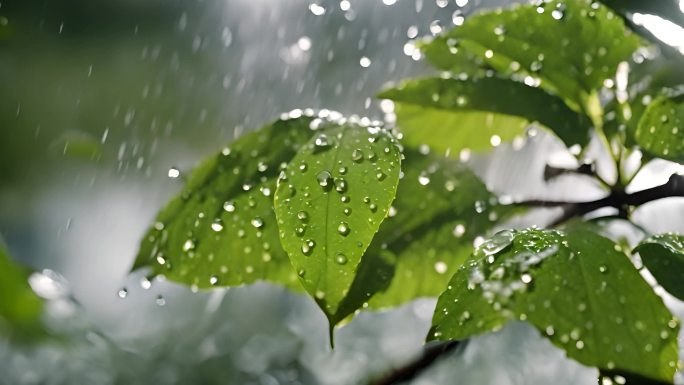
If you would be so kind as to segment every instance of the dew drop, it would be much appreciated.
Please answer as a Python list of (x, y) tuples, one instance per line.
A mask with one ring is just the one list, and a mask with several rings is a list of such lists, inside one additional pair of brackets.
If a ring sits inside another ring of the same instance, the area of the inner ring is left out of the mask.
[(234, 212), (235, 210), (235, 205), (233, 201), (228, 201), (224, 203), (223, 208), (225, 211), (230, 212)]
[(211, 229), (216, 232), (220, 232), (224, 228), (222, 223), (220, 219), (218, 219), (211, 224)]
[(124, 299), (128, 296), (128, 290), (124, 287), (119, 290), (117, 294), (119, 298)]
[(326, 190), (331, 187), (331, 181), (332, 177), (330, 173), (330, 172), (324, 170), (324, 171), (319, 172), (316, 177), (319, 185)]
[(430, 183), (430, 179), (428, 175), (424, 172), (421, 172), (421, 173), (418, 178), (418, 180), (419, 184), (424, 186)]
[(297, 218), (302, 221), (308, 221), (309, 216), (307, 212), (305, 211), (299, 211), (297, 214)]
[(338, 227), (337, 229), (338, 233), (344, 236), (348, 235), (350, 232), (350, 230), (349, 225), (345, 222), (341, 222)]
[(356, 149), (352, 151), (352, 160), (357, 163), (361, 162), (362, 161), (364, 157), (363, 153), (360, 149)]
[(315, 245), (315, 242), (312, 240), (307, 240), (302, 244), (301, 249), (301, 250), (304, 255), (310, 255), (312, 252)]
[(335, 262), (340, 265), (345, 265), (348, 261), (347, 257), (342, 253), (338, 253), (335, 258)]
[(219, 282), (219, 277), (215, 275), (213, 275), (209, 278), (209, 282), (211, 286), (216, 286)]
[(158, 295), (155, 301), (157, 305), (161, 307), (166, 305), (166, 301), (164, 297), (162, 295)]
[(252, 226), (256, 228), (261, 228), (264, 224), (263, 220), (259, 217), (256, 217), (251, 220), (251, 222)]

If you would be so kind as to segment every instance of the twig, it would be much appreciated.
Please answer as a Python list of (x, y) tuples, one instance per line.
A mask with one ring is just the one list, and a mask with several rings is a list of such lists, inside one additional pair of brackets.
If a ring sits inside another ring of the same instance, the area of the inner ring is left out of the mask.
[(463, 347), (466, 341), (441, 341), (430, 344), (426, 346), (422, 355), (416, 360), (411, 362), (407, 365), (397, 369), (383, 377), (371, 382), (370, 385), (385, 385), (398, 384), (402, 382), (408, 381), (416, 377), (429, 367), (440, 357), (456, 350), (459, 346)]

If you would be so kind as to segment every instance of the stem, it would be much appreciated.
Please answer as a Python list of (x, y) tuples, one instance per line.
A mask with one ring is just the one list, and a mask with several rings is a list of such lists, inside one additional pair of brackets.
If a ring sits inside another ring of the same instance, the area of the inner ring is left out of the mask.
[(467, 341), (441, 341), (430, 344), (426, 346), (422, 355), (417, 359), (404, 366), (399, 368), (380, 378), (370, 383), (370, 385), (388, 385), (401, 383), (415, 378), (428, 368), (440, 357), (454, 351), (459, 347), (463, 347)]
[(519, 202), (515, 205), (527, 206), (546, 207), (561, 207), (563, 211), (562, 215), (551, 223), (550, 227), (558, 226), (573, 217), (579, 216), (580, 217), (593, 211), (606, 207), (612, 207), (618, 209), (620, 216), (625, 219), (630, 207), (635, 207), (652, 201), (670, 197), (684, 197), (684, 176), (677, 174), (673, 174), (665, 184), (633, 193), (627, 194), (621, 189), (615, 189), (607, 196), (597, 200), (585, 202), (576, 202), (554, 201), (534, 200)]

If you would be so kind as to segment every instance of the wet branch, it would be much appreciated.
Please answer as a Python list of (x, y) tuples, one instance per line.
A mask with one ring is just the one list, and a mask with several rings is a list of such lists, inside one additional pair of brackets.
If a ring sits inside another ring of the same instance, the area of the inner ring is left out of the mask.
[(436, 342), (426, 346), (422, 355), (417, 359), (404, 366), (399, 368), (380, 378), (370, 383), (370, 385), (385, 385), (398, 384), (415, 378), (434, 363), (438, 358), (456, 350), (459, 346), (463, 347), (466, 342), (456, 341), (444, 341), (440, 342)]
[(521, 206), (536, 207), (558, 207), (562, 209), (563, 213), (548, 226), (555, 227), (574, 217), (580, 217), (597, 210), (606, 207), (617, 208), (620, 218), (627, 218), (629, 212), (631, 207), (636, 207), (649, 202), (670, 197), (684, 197), (684, 176), (677, 174), (673, 174), (665, 184), (651, 188), (628, 194), (621, 190), (614, 190), (607, 196), (597, 200), (585, 202), (576, 202), (533, 200), (518, 202), (514, 204)]

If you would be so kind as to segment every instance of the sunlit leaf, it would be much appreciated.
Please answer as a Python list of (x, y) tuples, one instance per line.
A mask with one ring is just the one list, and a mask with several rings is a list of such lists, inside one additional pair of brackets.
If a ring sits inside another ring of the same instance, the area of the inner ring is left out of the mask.
[(626, 28), (621, 18), (598, 3), (582, 0), (541, 2), (532, 4), (516, 5), (508, 9), (484, 12), (465, 19), (463, 25), (454, 28), (425, 46), (424, 50), (428, 59), (442, 69), (460, 72), (459, 65), (463, 59), (450, 63), (449, 56), (464, 50), (476, 55), (488, 65), (502, 74), (508, 74), (533, 85), (537, 85), (563, 98), (576, 109), (585, 108), (587, 100), (594, 91), (601, 88), (605, 79), (613, 77), (619, 62), (628, 60), (641, 41)]
[(31, 338), (42, 334), (41, 317), (43, 309), (42, 301), (31, 289), (28, 282), (29, 271), (15, 263), (0, 244), (0, 337)]
[(511, 319), (526, 320), (540, 330), (552, 343), (565, 350), (568, 356), (584, 364), (610, 370), (619, 370), (663, 381), (672, 381), (677, 361), (677, 339), (679, 324), (621, 249), (613, 242), (578, 225), (564, 232), (552, 230), (508, 230), (498, 233), (480, 246), (468, 263), (454, 275), (447, 289), (439, 298), (428, 339), (461, 339), (499, 329)]
[(643, 241), (636, 247), (634, 251), (639, 253), (644, 264), (662, 287), (677, 298), (684, 299), (684, 236), (676, 234), (670, 233), (668, 234), (662, 234), (653, 236)]
[(303, 146), (288, 165), (279, 182), (275, 197), (275, 207), (281, 241), (308, 292), (315, 298), (333, 324), (339, 321), (338, 311), (341, 303), (347, 296), (362, 257), (386, 215), (395, 196), (400, 172), (400, 151), (393, 137), (382, 129), (349, 124), (342, 126), (329, 128), (314, 136), (307, 145)]
[(287, 256), (281, 247), (272, 203), (276, 178), (282, 167), (313, 134), (312, 124), (330, 124), (319, 119), (305, 118), (280, 120), (257, 131), (245, 135), (204, 162), (193, 171), (183, 191), (159, 213), (155, 223), (144, 237), (134, 268), (150, 267), (152, 274), (162, 274), (170, 280), (202, 288), (214, 286), (232, 286), (251, 283), (257, 280), (266, 280), (296, 289), (301, 287)]
[[(398, 103), (397, 110), (398, 125), (404, 134), (406, 143), (415, 145), (426, 143), (438, 150), (445, 151), (449, 149), (455, 152), (465, 148), (476, 150), (485, 149), (523, 133), (529, 123), (537, 122), (553, 131), (569, 146), (576, 144), (584, 145), (588, 142), (590, 125), (588, 119), (567, 107), (563, 100), (542, 90), (514, 81), (497, 77), (483, 77), (485, 78), (455, 79), (433, 78), (405, 82), (398, 87), (381, 93), (380, 97), (394, 100)], [(498, 135), (496, 141), (492, 142), (492, 135)]]
[(636, 143), (646, 152), (654, 156), (679, 162), (684, 162), (684, 88), (675, 90), (669, 90), (648, 105), (640, 119), (634, 135)]

